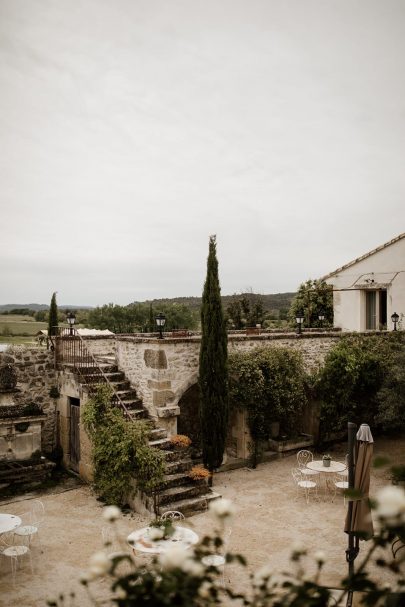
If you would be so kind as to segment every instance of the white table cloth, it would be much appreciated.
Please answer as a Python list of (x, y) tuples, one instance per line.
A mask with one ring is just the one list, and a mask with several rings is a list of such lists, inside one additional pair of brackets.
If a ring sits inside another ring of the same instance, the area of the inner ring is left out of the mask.
[(0, 534), (1, 534), (13, 531), (21, 525), (21, 520), (18, 516), (10, 514), (4, 513), (0, 513)]
[(174, 544), (183, 546), (186, 549), (198, 542), (199, 538), (197, 534), (192, 530), (186, 527), (176, 526), (174, 534), (169, 539), (154, 541), (148, 536), (150, 531), (154, 527), (146, 527), (132, 532), (127, 538), (128, 543), (136, 550), (140, 552), (152, 554), (159, 554), (165, 552), (169, 547), (174, 545)]

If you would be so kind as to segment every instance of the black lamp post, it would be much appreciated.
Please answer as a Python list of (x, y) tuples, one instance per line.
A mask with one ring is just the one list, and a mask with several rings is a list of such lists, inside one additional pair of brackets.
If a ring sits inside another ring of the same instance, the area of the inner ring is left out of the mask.
[(69, 329), (70, 335), (73, 335), (73, 325), (75, 324), (76, 318), (74, 312), (68, 312), (66, 315), (66, 319), (69, 325)]
[(397, 329), (397, 324), (399, 320), (399, 315), (395, 312), (391, 315), (391, 319), (394, 325), (394, 326), (393, 330), (396, 331)]
[(163, 339), (163, 328), (165, 324), (166, 320), (166, 318), (164, 314), (160, 313), (156, 316), (155, 320), (159, 331), (159, 339)]
[(325, 318), (325, 314), (323, 310), (321, 310), (320, 312), (319, 310), (318, 318), (320, 322), (320, 327), (324, 326), (323, 325), (323, 322)]
[(302, 325), (304, 321), (304, 314), (302, 310), (299, 310), (296, 314), (297, 332), (299, 334), (301, 334), (302, 330)]

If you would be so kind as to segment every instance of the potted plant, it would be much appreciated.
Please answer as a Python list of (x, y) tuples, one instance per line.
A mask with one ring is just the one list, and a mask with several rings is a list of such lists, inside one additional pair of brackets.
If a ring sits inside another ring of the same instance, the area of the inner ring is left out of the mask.
[(172, 520), (168, 519), (157, 518), (149, 523), (150, 530), (148, 534), (151, 539), (155, 540), (162, 539), (164, 540), (170, 538), (174, 534), (175, 530)]
[(171, 436), (169, 440), (174, 449), (180, 449), (178, 450), (186, 449), (190, 446), (192, 441), (191, 440), (188, 436), (179, 434), (178, 434)]
[(325, 467), (330, 467), (331, 459), (332, 459), (330, 455), (329, 454), (325, 454), (322, 459), (324, 468)]
[(200, 465), (195, 465), (197, 466), (194, 466), (189, 470), (188, 475), (193, 481), (203, 481), (209, 478), (210, 474), (210, 473), (207, 469)]

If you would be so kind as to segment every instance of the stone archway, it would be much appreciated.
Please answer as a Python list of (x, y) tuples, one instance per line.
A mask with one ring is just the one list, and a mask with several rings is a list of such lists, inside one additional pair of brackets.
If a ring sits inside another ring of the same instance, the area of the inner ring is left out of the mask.
[(177, 430), (178, 434), (183, 434), (188, 436), (192, 439), (191, 452), (193, 457), (198, 457), (201, 453), (201, 439), (199, 413), (199, 389), (197, 383), (190, 386), (184, 393), (178, 402), (178, 406), (180, 409), (180, 413), (177, 419)]

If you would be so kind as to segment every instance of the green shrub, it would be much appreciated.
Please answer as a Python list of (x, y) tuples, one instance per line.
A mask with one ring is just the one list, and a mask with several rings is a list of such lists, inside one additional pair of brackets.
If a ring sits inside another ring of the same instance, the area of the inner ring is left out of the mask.
[(148, 445), (148, 438), (151, 428), (150, 422), (143, 420), (127, 421), (121, 410), (111, 404), (111, 390), (105, 386), (101, 386), (93, 398), (88, 401), (83, 412), (83, 424), (91, 440), (93, 449), (92, 454), (94, 469), (94, 488), (108, 503), (120, 505), (124, 505), (126, 497), (133, 495), (135, 488), (132, 480), (136, 478), (136, 488), (149, 492), (157, 489), (163, 480), (164, 470), (164, 457), (162, 453)]

